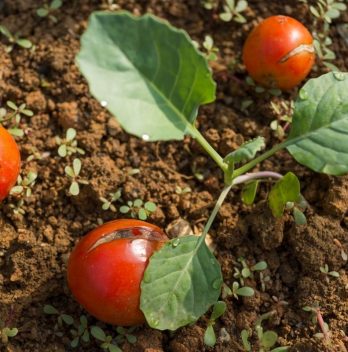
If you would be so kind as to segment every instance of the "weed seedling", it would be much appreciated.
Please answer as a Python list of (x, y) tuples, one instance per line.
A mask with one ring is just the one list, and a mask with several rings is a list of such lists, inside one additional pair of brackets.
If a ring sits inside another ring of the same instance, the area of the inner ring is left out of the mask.
[(15, 337), (18, 333), (18, 329), (15, 327), (11, 328), (6, 325), (9, 325), (5, 322), (1, 320), (0, 321), (0, 341), (5, 345), (8, 343), (9, 339), (10, 338)]
[(238, 278), (242, 286), (244, 286), (244, 279), (250, 278), (254, 278), (254, 272), (258, 271), (262, 271), (266, 269), (267, 269), (267, 264), (265, 261), (261, 261), (250, 267), (249, 267), (244, 258), (239, 258), (238, 261), (242, 266), (242, 268), (240, 268), (234, 267), (234, 272), (235, 270), (234, 276), (237, 280)]
[(113, 343), (113, 337), (110, 335), (106, 335), (103, 329), (97, 326), (92, 326), (91, 329), (91, 335), (96, 339), (102, 342), (100, 346), (101, 348), (110, 352), (122, 352), (122, 350), (116, 345), (118, 344)]
[(88, 326), (88, 321), (85, 315), (81, 315), (79, 320), (79, 324), (76, 324), (76, 329), (71, 329), (70, 331), (73, 337), (73, 338), (70, 344), (72, 348), (75, 348), (79, 346), (80, 342), (80, 340), (84, 342), (85, 343), (89, 343), (90, 339), (90, 336)]
[(330, 333), (328, 324), (325, 322), (321, 313), (320, 308), (318, 302), (314, 302), (313, 306), (306, 306), (302, 308), (305, 311), (311, 313), (311, 314), (310, 318), (313, 324), (318, 324), (319, 327), (321, 331), (321, 333), (317, 333), (313, 336), (320, 339), (324, 339), (326, 342), (330, 342)]
[(232, 20), (239, 23), (245, 23), (246, 21), (245, 17), (240, 13), (244, 12), (247, 8), (248, 6), (248, 2), (244, 0), (225, 0), (225, 5), (224, 3), (223, 8), (224, 12), (220, 13), (219, 18), (220, 16), (220, 19), (226, 22), (230, 22)]
[(202, 0), (201, 3), (204, 8), (208, 10), (211, 10), (217, 7), (218, 5), (218, 0)]
[(53, 315), (57, 317), (57, 322), (54, 327), (55, 334), (60, 337), (64, 336), (63, 335), (63, 334), (60, 330), (63, 328), (64, 324), (68, 325), (69, 326), (73, 325), (74, 321), (73, 317), (69, 315), (62, 313), (59, 312), (56, 308), (51, 305), (45, 305), (43, 309), (43, 312), (48, 315)]
[(175, 192), (179, 195), (183, 195), (191, 192), (192, 191), (190, 187), (186, 186), (188, 187), (181, 188), (180, 186), (176, 186), (175, 188)]
[(250, 287), (246, 286), (240, 287), (240, 285), (238, 281), (233, 282), (231, 289), (230, 287), (229, 287), (225, 284), (223, 284), (222, 293), (222, 297), (232, 296), (238, 300), (238, 296), (246, 297), (250, 297), (254, 295), (255, 293), (254, 289)]
[(69, 156), (76, 153), (83, 155), (85, 154), (85, 151), (77, 146), (76, 135), (76, 130), (72, 128), (69, 128), (66, 132), (66, 137), (63, 139), (57, 136), (56, 138), (56, 142), (59, 146), (58, 150), (58, 154), (60, 157), (64, 157)]
[(82, 165), (81, 160), (77, 158), (73, 160), (73, 166), (66, 166), (65, 169), (65, 173), (71, 180), (71, 184), (69, 188), (69, 193), (74, 196), (76, 196), (79, 194), (80, 190), (79, 184), (84, 184), (84, 185), (88, 184), (88, 181), (81, 179), (80, 174)]
[(324, 274), (325, 274), (325, 278), (328, 284), (330, 281), (330, 277), (337, 278), (339, 278), (340, 275), (339, 274), (337, 271), (330, 271), (328, 265), (326, 264), (323, 265), (325, 266), (320, 267), (320, 272)]
[(34, 115), (32, 111), (26, 108), (26, 104), (25, 103), (21, 104), (18, 106), (13, 102), (11, 101), (7, 101), (6, 104), (8, 108), (12, 111), (7, 111), (7, 109), (5, 108), (0, 108), (0, 124), (2, 124), (8, 122), (12, 122), (11, 127), (7, 130), (14, 136), (19, 137), (23, 137), (24, 133), (24, 131), (20, 128), (20, 124), (22, 116), (23, 115), (28, 117), (32, 117)]
[(116, 212), (117, 210), (116, 206), (113, 203), (119, 200), (120, 200), (122, 192), (121, 193), (121, 189), (119, 189), (114, 192), (115, 193), (110, 193), (110, 200), (106, 199), (107, 198), (101, 197), (99, 198), (102, 203), (102, 209), (105, 210), (111, 210), (112, 212)]
[(13, 34), (4, 26), (0, 24), (0, 33), (2, 33), (7, 39), (9, 43), (10, 44), (6, 46), (6, 52), (10, 53), (13, 49), (15, 45), (17, 45), (21, 47), (27, 49), (29, 49), (33, 46), (31, 41), (27, 39), (19, 37), (19, 33)]
[(32, 188), (35, 184), (38, 175), (36, 172), (30, 171), (23, 179), (21, 175), (19, 175), (17, 181), (17, 185), (12, 188), (10, 194), (12, 195), (19, 196), (30, 197), (32, 193)]
[(205, 56), (208, 61), (216, 61), (218, 57), (217, 56), (219, 50), (218, 48), (214, 46), (214, 42), (212, 37), (210, 35), (206, 35), (204, 39), (204, 41), (202, 45), (206, 52), (205, 51)]
[(136, 327), (132, 327), (127, 329), (119, 326), (120, 327), (116, 327), (116, 331), (118, 334), (118, 335), (115, 339), (118, 345), (126, 341), (127, 341), (131, 344), (135, 344), (137, 340), (136, 336), (132, 334), (134, 332), (135, 328)]
[(141, 220), (145, 220), (155, 211), (157, 207), (155, 203), (149, 201), (144, 203), (141, 199), (136, 199), (133, 201), (128, 201), (126, 205), (121, 206), (119, 210), (123, 214), (130, 214), (132, 218), (137, 218)]
[(38, 8), (36, 12), (39, 17), (45, 18), (49, 18), (52, 22), (56, 23), (58, 21), (54, 14), (62, 5), (62, 0), (52, 0), (50, 4), (44, 4), (42, 7)]
[(214, 329), (215, 321), (225, 313), (226, 309), (226, 303), (222, 301), (219, 301), (214, 304), (212, 313), (210, 318), (208, 322), (207, 328), (204, 335), (204, 344), (210, 347), (213, 347), (216, 343), (216, 337)]

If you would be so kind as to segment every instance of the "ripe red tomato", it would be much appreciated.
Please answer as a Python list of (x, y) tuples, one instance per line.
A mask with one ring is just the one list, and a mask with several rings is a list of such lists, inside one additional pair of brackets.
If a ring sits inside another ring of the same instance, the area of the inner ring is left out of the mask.
[(315, 56), (312, 37), (308, 30), (298, 21), (290, 17), (278, 15), (267, 18), (251, 31), (243, 47), (243, 60), (249, 74), (255, 81), (263, 86), (271, 88), (278, 88), (284, 90), (291, 89), (302, 81), (307, 75), (314, 64)]
[(140, 286), (149, 257), (165, 243), (168, 239), (161, 229), (154, 225), (138, 220), (123, 219), (106, 223), (92, 231), (82, 238), (71, 253), (68, 263), (67, 276), (69, 286), (77, 301), (92, 315), (102, 321), (116, 325), (125, 326), (137, 325), (145, 322), (145, 318), (139, 307), (140, 303)]
[(20, 155), (18, 147), (14, 139), (7, 131), (7, 130), (0, 125), (0, 202), (8, 195), (11, 189), (15, 184), (20, 171)]

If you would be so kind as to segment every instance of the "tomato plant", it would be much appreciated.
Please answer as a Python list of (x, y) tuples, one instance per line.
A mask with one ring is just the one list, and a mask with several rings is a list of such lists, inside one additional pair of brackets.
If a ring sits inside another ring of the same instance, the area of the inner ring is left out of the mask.
[(144, 322), (144, 314), (139, 310), (140, 294), (140, 285), (148, 260), (152, 253), (160, 248), (168, 238), (157, 226), (138, 220), (117, 220), (103, 224), (92, 231), (80, 240), (71, 254), (68, 263), (68, 284), (77, 301), (92, 315), (105, 322), (123, 326), (137, 325)]
[(20, 171), (20, 155), (18, 147), (13, 137), (9, 134), (5, 128), (0, 125), (0, 202), (8, 195), (11, 189), (15, 184)]
[[(257, 136), (223, 156), (217, 152), (200, 132), (195, 123), (200, 105), (214, 102), (216, 86), (206, 60), (193, 44), (186, 32), (172, 27), (166, 22), (151, 15), (136, 17), (126, 12), (112, 13), (93, 13), (87, 29), (82, 37), (81, 50), (76, 59), (81, 71), (88, 80), (92, 94), (113, 114), (127, 131), (148, 141), (183, 139), (186, 134), (195, 139), (217, 164), (223, 173), (224, 186), (200, 236), (186, 236), (170, 240), (151, 256), (141, 284), (141, 300), (140, 307), (151, 327), (162, 330), (173, 330), (196, 321), (218, 301), (223, 281), (220, 265), (206, 244), (205, 239), (223, 202), (231, 189), (242, 185), (242, 200), (249, 205), (253, 203), (261, 179), (273, 182), (268, 197), (268, 202), (274, 216), (279, 217), (286, 211), (292, 210), (296, 224), (306, 223), (305, 212), (306, 203), (301, 194), (300, 181), (291, 171), (283, 175), (270, 170), (252, 171), (256, 167), (262, 168), (262, 162), (285, 148), (300, 163), (317, 172), (333, 175), (342, 175), (348, 173), (348, 116), (347, 112), (348, 90), (348, 73), (331, 72), (309, 81), (300, 89), (294, 105), (291, 128), (287, 139), (262, 152), (266, 145), (265, 137)], [(312, 39), (306, 31), (292, 31), (293, 38), (288, 39), (293, 45), (288, 47), (280, 35), (299, 22), (283, 16), (277, 32), (272, 34), (279, 50), (272, 51), (272, 46), (264, 53), (272, 53), (273, 65), (292, 69), (290, 76), (279, 70), (270, 71), (268, 76), (276, 73), (282, 75), (276, 83), (278, 87), (289, 88), (294, 82), (292, 75), (303, 78), (305, 74), (296, 67), (297, 59), (313, 64)], [(259, 59), (261, 53), (257, 53), (252, 59)], [(306, 40), (297, 39), (304, 33)], [(88, 286), (84, 286), (83, 291), (88, 290)], [(263, 64), (268, 62), (260, 58)]]
[(299, 84), (307, 75), (311, 69), (314, 63), (315, 57), (312, 37), (308, 30), (299, 22), (293, 18), (286, 16), (273, 16), (266, 19), (253, 29), (247, 38), (243, 48), (243, 60), (249, 74), (255, 81), (263, 86), (271, 88), (278, 88), (284, 90), (290, 89)]

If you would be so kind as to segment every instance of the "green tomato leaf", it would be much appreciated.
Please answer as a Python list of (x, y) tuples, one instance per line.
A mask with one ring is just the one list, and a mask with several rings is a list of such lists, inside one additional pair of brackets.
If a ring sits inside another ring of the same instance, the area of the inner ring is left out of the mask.
[(333, 175), (340, 175), (348, 173), (348, 73), (338, 72), (331, 72), (317, 78), (309, 80), (299, 92), (299, 96), (295, 104), (292, 127), (286, 144), (289, 152), (298, 162), (310, 168), (315, 171)]
[(208, 325), (208, 326), (205, 332), (204, 337), (204, 344), (209, 347), (214, 347), (214, 346), (216, 343), (216, 336), (212, 325)]
[(300, 184), (298, 178), (292, 172), (288, 172), (288, 173), (275, 183), (269, 194), (268, 202), (273, 215), (276, 217), (282, 217), (287, 202), (295, 202), (299, 199), (300, 195)]
[(254, 181), (245, 185), (243, 189), (242, 190), (242, 195), (241, 195), (243, 203), (248, 204), (246, 205), (251, 205), (254, 203), (258, 187), (259, 183), (259, 181)]
[(212, 304), (216, 303), (220, 294), (223, 280), (219, 263), (201, 238), (194, 236), (187, 236), (179, 239), (175, 239), (169, 242), (158, 251), (154, 253), (150, 259), (149, 264), (145, 272), (141, 287), (141, 309), (145, 315), (148, 323), (151, 327), (161, 330), (175, 330), (182, 326), (194, 322), (207, 311)]
[(253, 159), (255, 157), (256, 153), (263, 149), (265, 146), (265, 141), (263, 137), (258, 137), (256, 138), (251, 140), (244, 143), (236, 150), (227, 155), (224, 159), (225, 162), (231, 164), (231, 163), (235, 164)]
[(113, 13), (101, 12), (96, 12), (91, 15), (87, 31), (83, 34), (81, 42), (81, 50), (77, 57), (77, 61), (80, 69), (89, 82), (91, 93), (114, 114), (127, 132), (141, 137), (145, 140), (159, 140), (182, 139), (185, 134), (189, 133), (196, 118), (198, 107), (202, 104), (210, 103), (215, 100), (215, 83), (205, 58), (194, 46), (191, 40), (185, 31), (174, 28), (167, 22), (149, 14), (141, 17), (136, 17), (126, 12)]

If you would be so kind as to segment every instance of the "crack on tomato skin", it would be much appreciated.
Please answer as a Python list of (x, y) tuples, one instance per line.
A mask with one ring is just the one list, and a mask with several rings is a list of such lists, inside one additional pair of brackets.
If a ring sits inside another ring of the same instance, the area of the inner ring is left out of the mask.
[(122, 239), (128, 239), (131, 241), (141, 239), (152, 241), (165, 242), (163, 235), (159, 232), (149, 228), (141, 226), (134, 227), (128, 227), (120, 229), (107, 233), (95, 241), (88, 250), (87, 253), (89, 253), (101, 245), (115, 240)]
[(304, 52), (310, 53), (314, 55), (315, 51), (313, 44), (302, 44), (293, 49), (281, 58), (278, 62), (280, 63), (284, 63), (292, 57)]

